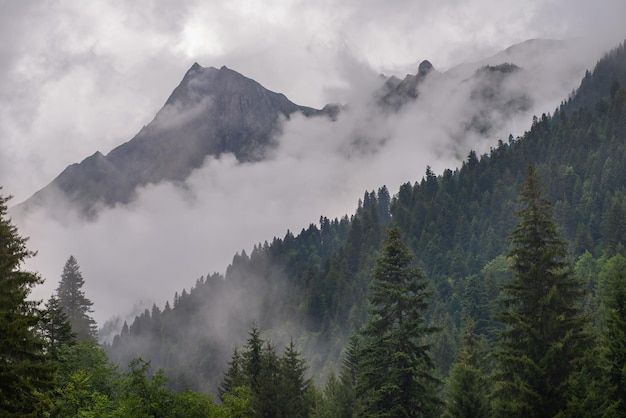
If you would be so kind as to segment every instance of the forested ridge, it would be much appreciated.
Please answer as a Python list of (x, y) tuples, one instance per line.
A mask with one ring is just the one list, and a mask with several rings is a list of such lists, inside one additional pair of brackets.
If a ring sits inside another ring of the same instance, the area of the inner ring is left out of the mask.
[[(214, 273), (197, 279), (195, 286), (176, 294), (171, 304), (144, 311), (104, 348), (112, 362), (131, 366), (129, 373), (113, 375), (106, 360), (100, 360), (98, 376), (119, 382), (117, 388), (83, 384), (86, 392), (75, 404), (102, 413), (142, 411), (138, 416), (178, 416), (174, 408), (197, 408), (197, 416), (624, 416), (626, 409), (624, 385), (626, 326), (626, 131), (626, 51), (624, 43), (606, 55), (583, 80), (579, 89), (553, 112), (536, 117), (524, 136), (502, 140), (484, 156), (471, 152), (460, 168), (436, 175), (429, 167), (420, 181), (405, 184), (393, 194), (384, 186), (363, 195), (354, 214), (340, 219), (320, 218), (319, 223), (254, 246), (253, 251), (237, 253), (224, 274)], [(54, 360), (67, 375), (57, 382), (59, 389), (46, 402), (68, 408), (68, 381), (77, 389), (77, 364), (67, 372), (67, 362), (78, 361), (68, 353)], [(103, 356), (103, 352), (79, 342), (64, 346), (60, 354), (80, 349)], [(199, 393), (212, 393), (224, 403), (219, 407)], [(152, 369), (164, 368), (150, 379), (148, 363), (138, 359), (150, 360)], [(119, 385), (129, 388), (126, 398), (119, 393)], [(147, 406), (141, 403), (142, 397), (153, 396)]]
[[(403, 185), (392, 198), (386, 186), (364, 194), (353, 216), (333, 220), (324, 217), (296, 235), (289, 231), (284, 237), (256, 245), (249, 256), (245, 251), (236, 255), (224, 275), (215, 273), (199, 279), (193, 288), (175, 296), (173, 306), (144, 312), (129, 327), (130, 338), (123, 344), (124, 335), (112, 346), (111, 354), (125, 360), (121, 345), (140, 346), (145, 342), (132, 336), (142, 336), (161, 351), (156, 358), (166, 358), (164, 351), (177, 351), (175, 341), (187, 341), (183, 324), (193, 324), (200, 320), (205, 330), (218, 325), (204, 320), (228, 289), (234, 290), (247, 309), (232, 312), (233, 329), (249, 326), (252, 321), (265, 330), (275, 330), (299, 340), (314, 370), (319, 371), (328, 359), (338, 360), (351, 331), (358, 328), (367, 316), (366, 295), (373, 265), (390, 222), (400, 228), (419, 265), (434, 286), (433, 307), (427, 315), (432, 322), (446, 329), (438, 337), (441, 350), (434, 350), (444, 375), (453, 360), (460, 337), (463, 310), (484, 311), (475, 319), (479, 324), (490, 321), (484, 307), (497, 295), (496, 282), (506, 275), (507, 236), (515, 224), (515, 199), (528, 164), (532, 163), (541, 177), (548, 198), (552, 201), (555, 220), (572, 256), (576, 258), (586, 254), (598, 258), (618, 252), (626, 239), (626, 92), (618, 80), (624, 79), (626, 54), (622, 45), (603, 58), (583, 81), (579, 93), (561, 104), (552, 115), (544, 114), (534, 119), (531, 128), (523, 136), (502, 141), (487, 154), (481, 155), (471, 152), (459, 170), (446, 170), (438, 177), (428, 168), (420, 181)], [(481, 302), (467, 300), (473, 282), (485, 287), (485, 300)], [(591, 107), (573, 105), (591, 100), (587, 97), (602, 97)], [(189, 332), (195, 334), (195, 327), (189, 326)], [(222, 347), (228, 354), (232, 347)], [(177, 364), (178, 373), (185, 368)], [(208, 345), (211, 333), (206, 331)], [(169, 331), (168, 322), (176, 329)], [(160, 330), (151, 334), (150, 328)]]

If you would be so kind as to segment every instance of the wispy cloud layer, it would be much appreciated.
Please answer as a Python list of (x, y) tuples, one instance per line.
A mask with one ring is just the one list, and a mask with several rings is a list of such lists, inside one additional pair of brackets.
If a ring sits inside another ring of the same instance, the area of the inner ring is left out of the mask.
[[(67, 166), (99, 150), (104, 153), (128, 139), (152, 119), (194, 60), (207, 67), (226, 65), (301, 104), (320, 107), (329, 102), (350, 103), (350, 109), (335, 122), (297, 117), (286, 123), (274, 157), (258, 164), (238, 164), (231, 156), (210, 160), (190, 178), (185, 190), (169, 184), (145, 187), (132, 205), (104, 211), (98, 223), (86, 224), (68, 220), (65, 225), (37, 216), (21, 227), (39, 254), (29, 265), (43, 273), (48, 283), (42, 294), (55, 286), (68, 255), (78, 257), (99, 322), (143, 298), (161, 302), (183, 287), (189, 287), (199, 275), (222, 270), (236, 251), (292, 229), (295, 233), (323, 215), (334, 217), (351, 211), (362, 192), (386, 184), (393, 193), (402, 182), (419, 180), (428, 163), (437, 172), (456, 165), (471, 147), (483, 152), (510, 133), (517, 135), (529, 126), (531, 114), (551, 111), (576, 84), (585, 68), (591, 68), (602, 52), (625, 38), (621, 17), (626, 16), (626, 3), (616, 0), (599, 2), (531, 0), (519, 3), (486, 0), (458, 1), (286, 1), (267, 4), (251, 1), (122, 1), (89, 4), (60, 0), (43, 3), (5, 2), (0, 8), (0, 102), (0, 184), (20, 202), (42, 187)], [(506, 88), (532, 90), (532, 108), (496, 128), (488, 138), (455, 135), (472, 110), (467, 84), (434, 85), (422, 92), (424, 100), (388, 118), (379, 118), (368, 101), (381, 73), (400, 76), (416, 72), (420, 61), (427, 58), (442, 72), (462, 62), (477, 61), (528, 38), (580, 39), (580, 48), (563, 59), (541, 62), (546, 68), (528, 68), (534, 77), (514, 79)]]

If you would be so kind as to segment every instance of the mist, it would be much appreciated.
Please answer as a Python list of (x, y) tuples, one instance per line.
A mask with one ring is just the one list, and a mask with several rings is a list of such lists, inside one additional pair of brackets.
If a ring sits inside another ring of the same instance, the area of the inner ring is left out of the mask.
[[(341, 60), (343, 73), (352, 75), (350, 82), (332, 91), (347, 105), (335, 121), (325, 117), (309, 118), (297, 114), (282, 122), (281, 133), (275, 138), (277, 145), (263, 161), (242, 164), (230, 153), (217, 158), (211, 157), (182, 184), (167, 183), (152, 184), (138, 190), (136, 199), (129, 204), (101, 209), (96, 222), (88, 222), (69, 211), (62, 219), (50, 217), (43, 210), (17, 220), (20, 233), (30, 237), (29, 248), (38, 251), (37, 256), (27, 262), (27, 268), (41, 273), (47, 282), (35, 289), (34, 298), (46, 299), (56, 287), (65, 262), (72, 254), (78, 259), (85, 282), (85, 294), (93, 303), (94, 317), (100, 326), (113, 316), (129, 319), (154, 303), (161, 307), (183, 288), (189, 289), (199, 277), (225, 270), (235, 254), (243, 250), (249, 253), (254, 245), (276, 237), (283, 237), (288, 230), (296, 234), (323, 216), (334, 218), (352, 214), (364, 192), (386, 185), (393, 195), (402, 183), (420, 181), (428, 165), (436, 174), (459, 166), (472, 149), (482, 154), (510, 135), (518, 136), (531, 126), (532, 116), (553, 111), (579, 83), (586, 69), (591, 69), (604, 51), (568, 44), (551, 52), (551, 60), (538, 60), (533, 49), (524, 48), (518, 53), (456, 67), (445, 73), (432, 72), (419, 87), (419, 98), (394, 112), (384, 111), (375, 100), (382, 81), (374, 69), (356, 56), (345, 53)], [(502, 99), (523, 98), (528, 105), (513, 112), (505, 111), (498, 101), (490, 104), (477, 99), (475, 92), (484, 80), (474, 75), (481, 65), (512, 61), (523, 69), (505, 78), (498, 91)], [(179, 123), (190, 115), (168, 113), (163, 122)], [(478, 131), (467, 127), (477, 118), (484, 129)]]

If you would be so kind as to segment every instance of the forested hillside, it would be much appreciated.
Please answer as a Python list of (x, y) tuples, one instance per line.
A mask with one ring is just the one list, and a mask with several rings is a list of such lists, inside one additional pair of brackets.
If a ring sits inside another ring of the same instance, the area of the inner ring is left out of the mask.
[[(289, 231), (284, 237), (256, 245), (250, 254), (237, 254), (224, 274), (211, 274), (197, 280), (196, 286), (175, 296), (173, 304), (143, 312), (107, 349), (112, 359), (125, 363), (137, 355), (151, 359), (173, 376), (173, 387), (216, 390), (235, 342), (243, 343), (252, 322), (280, 345), (293, 336), (307, 358), (314, 376), (322, 381), (339, 364), (350, 334), (367, 319), (367, 294), (372, 269), (390, 224), (398, 226), (433, 288), (431, 307), (426, 313), (429, 322), (443, 330), (431, 337), (438, 374), (445, 378), (456, 357), (466, 319), (472, 317), (478, 333), (491, 337), (490, 303), (499, 293), (498, 284), (508, 278), (506, 237), (515, 225), (515, 200), (529, 163), (535, 166), (553, 208), (555, 222), (575, 262), (586, 271), (587, 289), (594, 294), (598, 286), (597, 278), (604, 261), (622, 251), (626, 236), (626, 91), (621, 83), (626, 78), (626, 52), (623, 44), (604, 57), (584, 79), (578, 92), (553, 112), (536, 117), (523, 137), (505, 139), (484, 156), (471, 152), (460, 168), (437, 175), (428, 169), (420, 181), (403, 185), (392, 197), (386, 187), (365, 194), (353, 216), (332, 220), (324, 217), (295, 235)], [(588, 303), (593, 310), (599, 302), (589, 295)]]

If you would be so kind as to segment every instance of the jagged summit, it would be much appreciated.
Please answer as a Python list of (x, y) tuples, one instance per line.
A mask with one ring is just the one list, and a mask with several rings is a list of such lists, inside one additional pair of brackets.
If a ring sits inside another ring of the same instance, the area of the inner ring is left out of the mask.
[(151, 122), (145, 126), (129, 141), (115, 148), (106, 156), (97, 152), (80, 163), (69, 166), (47, 186), (36, 193), (24, 203), (25, 207), (44, 205), (60, 193), (69, 199), (81, 212), (93, 215), (97, 204), (112, 205), (129, 202), (138, 186), (165, 181), (183, 181), (195, 169), (201, 166), (207, 156), (218, 156), (224, 153), (232, 153), (241, 161), (260, 160), (280, 129), (279, 117), (288, 117), (295, 112), (301, 112), (307, 115), (318, 114), (317, 110), (295, 104), (282, 94), (267, 90), (260, 84), (224, 66), (219, 69), (212, 67), (203, 67), (194, 63)]
[(417, 98), (419, 94), (419, 85), (431, 74), (437, 72), (431, 62), (427, 60), (424, 60), (419, 64), (417, 73), (415, 75), (409, 74), (401, 81), (396, 77), (389, 78), (383, 88), (384, 94), (380, 102), (384, 105), (396, 110), (408, 102)]
[(418, 77), (422, 77), (422, 78), (428, 75), (434, 68), (432, 64), (427, 60), (423, 60), (420, 64), (418, 68), (418, 74), (417, 72)]

